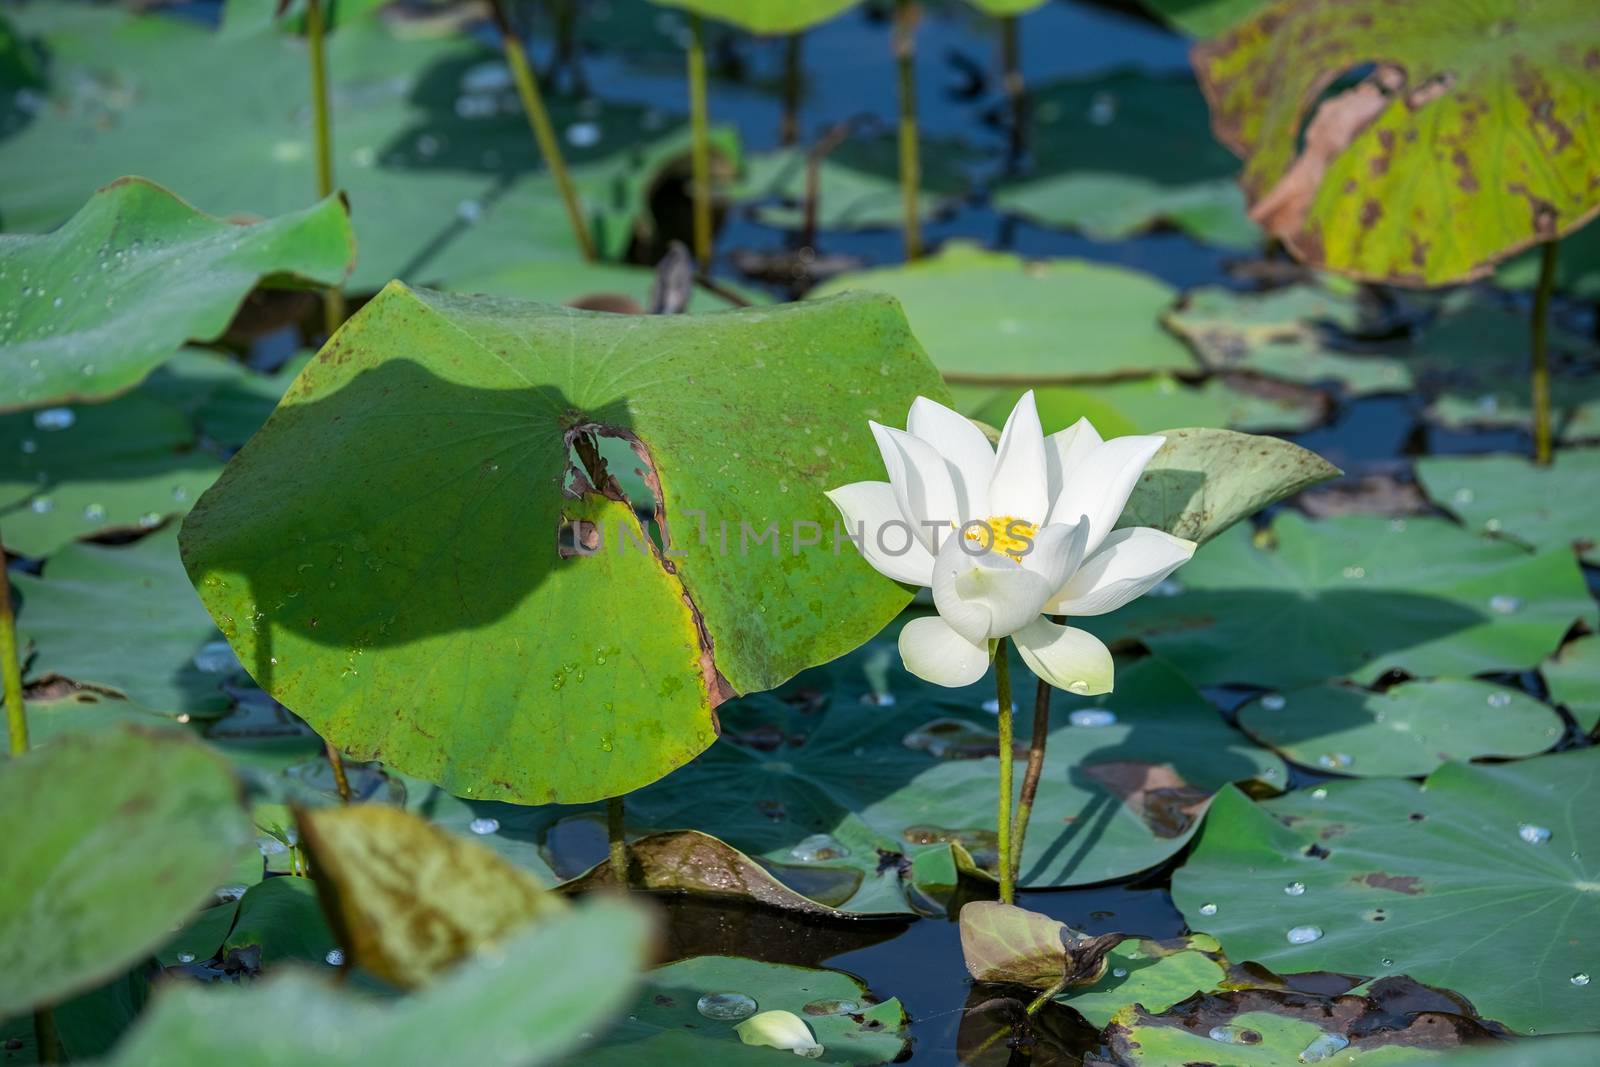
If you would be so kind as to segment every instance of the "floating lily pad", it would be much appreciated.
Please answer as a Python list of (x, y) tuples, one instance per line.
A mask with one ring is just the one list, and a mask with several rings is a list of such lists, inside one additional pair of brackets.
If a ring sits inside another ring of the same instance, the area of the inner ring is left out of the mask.
[(56, 674), (82, 684), (115, 690), (144, 707), (174, 714), (215, 712), (228, 704), (221, 683), (243, 675), (243, 669), (218, 634), (185, 575), (178, 551), (176, 529), (166, 529), (123, 548), (75, 544), (51, 558), (41, 578), (16, 572), (11, 579), (21, 595), (19, 629), (34, 651), (26, 674), (34, 680)]
[(100, 190), (62, 227), (49, 234), (0, 236), (0, 299), (12, 310), (0, 320), (0, 370), (9, 385), (0, 410), (107, 398), (133, 386), (188, 339), (211, 340), (223, 332), (249, 292), (262, 280), (286, 275), (304, 283), (338, 284), (354, 261), (354, 243), (344, 206), (335, 198), (267, 222), (244, 224), (208, 217), (163, 188), (141, 178), (123, 178)]
[(1204, 99), (1189, 77), (1157, 77), (1129, 71), (1089, 80), (1076, 79), (1029, 88), (1029, 147), (1035, 165), (1028, 177), (999, 185), (994, 192), (995, 208), (1048, 225), (1074, 228), (1100, 240), (1119, 240), (1159, 224), (1171, 225), (1204, 242), (1242, 249), (1259, 247), (1264, 235), (1247, 217), (1244, 198), (1237, 184), (1238, 161), (1210, 136)]
[(0, 453), (8, 457), (0, 473), (0, 524), (7, 550), (23, 555), (46, 556), (79, 539), (115, 530), (136, 531), (159, 525), (169, 515), (183, 513), (216, 478), (222, 466), (215, 457), (199, 449), (193, 426), (177, 407), (141, 389), (103, 404), (67, 406), (0, 415)]
[(1196, 993), (1218, 989), (1226, 975), (1216, 940), (1200, 933), (1170, 940), (1132, 939), (1119, 944), (1107, 954), (1105, 972), (1090, 986), (1063, 991), (1055, 999), (1081, 1014), (1097, 1027), (1105, 1027), (1118, 1011), (1133, 1003), (1151, 1012), (1161, 1012)]
[(1119, 527), (1150, 526), (1203, 544), (1256, 512), (1303, 489), (1339, 475), (1339, 470), (1309, 450), (1283, 440), (1215, 429), (1187, 428), (1163, 431), (1166, 441), (1146, 466), (1118, 522)]
[(1411, 373), (1404, 362), (1391, 356), (1355, 354), (1338, 350), (1339, 332), (1355, 332), (1361, 328), (1361, 311), (1353, 298), (1310, 286), (1297, 286), (1261, 294), (1245, 294), (1219, 287), (1203, 287), (1186, 294), (1183, 304), (1163, 317), (1163, 322), (1192, 346), (1202, 363), (1214, 371), (1243, 371), (1307, 385), (1335, 382), (1350, 396), (1406, 392), (1414, 385)]
[[(942, 387), (890, 301), (866, 296), (709, 316), (608, 316), (497, 299), (450, 297), (393, 285), (361, 311), (297, 380), (283, 406), (238, 455), (183, 528), (184, 559), (203, 598), (262, 686), (358, 760), (374, 757), (462, 794), (519, 801), (586, 801), (635, 789), (685, 762), (715, 739), (714, 707), (733, 692), (764, 689), (860, 643), (907, 603), (905, 588), (872, 578), (853, 546), (827, 539), (837, 517), (822, 491), (881, 471), (865, 420), (898, 418), (917, 394), (942, 395)], [(632, 442), (659, 482), (671, 556), (659, 556), (628, 503), (606, 485), (577, 497), (566, 492), (573, 438), (588, 432)], [(529, 639), (556, 618), (606, 620), (556, 641)], [(370, 696), (393, 686), (414, 693), (403, 715)], [(767, 542), (740, 548), (741, 522)], [(551, 763), (528, 754), (559, 749), (568, 757)]]
[[(540, 925), (499, 951), (480, 956), (426, 989), (397, 1000), (380, 1000), (332, 983), (330, 967), (322, 974), (293, 968), (250, 985), (173, 983), (160, 993), (137, 1027), (107, 1062), (115, 1067), (132, 1067), (153, 1062), (227, 1062), (245, 1067), (281, 1067), (292, 1064), (353, 1067), (374, 1062), (511, 1062), (532, 1067), (556, 1062), (583, 1043), (587, 1032), (604, 1024), (626, 1001), (647, 952), (650, 921), (641, 911), (620, 901), (596, 901), (555, 922)], [(240, 1019), (282, 1020), (240, 1041)]]
[(1502, 765), (1448, 764), (1431, 774), (1422, 787), (1396, 780), (1336, 781), (1256, 805), (1232, 789), (1217, 795), (1190, 859), (1173, 877), (1173, 897), (1193, 928), (1215, 935), (1231, 959), (1254, 960), (1281, 972), (1319, 969), (1361, 975), (1402, 974), (1467, 996), (1481, 1014), (1523, 1032), (1558, 1033), (1592, 1028), (1594, 992), (1584, 977), (1596, 971), (1595, 929), (1600, 928), (1600, 893), (1594, 892), (1600, 830), (1587, 815), (1600, 800), (1600, 751), (1591, 748)]
[(1484, 1046), (1452, 1054), (1448, 1061), (1449, 1067), (1589, 1067), (1600, 1054), (1600, 1036), (1587, 1034), (1524, 1039), (1509, 1043)]
[(1600, 563), (1600, 498), (1591, 490), (1600, 476), (1600, 449), (1565, 449), (1557, 451), (1551, 466), (1542, 467), (1516, 456), (1430, 457), (1419, 460), (1416, 474), (1431, 499), (1473, 528), (1541, 550), (1572, 547), (1585, 562)]
[(906, 1013), (897, 999), (879, 1001), (858, 980), (840, 972), (764, 963), (736, 957), (702, 956), (673, 963), (650, 972), (628, 1013), (584, 1057), (584, 1063), (604, 1067), (652, 1063), (695, 1063), (710, 1066), (783, 1063), (772, 1049), (743, 1045), (734, 1028), (760, 1011), (788, 1011), (801, 1018), (823, 1049), (820, 1062), (850, 1064), (863, 1067), (895, 1061), (907, 1048)]
[[(1590, 147), (1600, 133), (1585, 56), (1600, 46), (1600, 25), (1586, 0), (1559, 0), (1531, 9), (1515, 0), (1496, 0), (1466, 9), (1401, 10), (1381, 0), (1313, 0), (1289, 10), (1265, 9), (1197, 48), (1192, 59), (1212, 109), (1215, 134), (1246, 160), (1242, 179), (1255, 217), (1307, 262), (1359, 277), (1427, 287), (1485, 277), (1499, 260), (1533, 244), (1556, 238), (1582, 225), (1600, 206), (1600, 183)], [(1376, 62), (1377, 68), (1358, 85), (1311, 107), (1344, 72)]]
[(150, 728), (174, 725), (174, 718), (151, 710), (133, 702), (110, 697), (88, 690), (80, 690), (54, 699), (31, 699), (26, 702), (30, 747), (37, 749), (60, 737), (81, 733), (94, 733), (116, 729), (126, 722)]
[(319, 906), (316, 886), (311, 879), (303, 877), (272, 877), (250, 885), (239, 900), (237, 917), (220, 950), (226, 961), (252, 972), (292, 961), (327, 966), (340, 960), (337, 954), (329, 961), (329, 954), (340, 947)]
[(857, 4), (861, 0), (651, 0), (661, 6), (682, 9), (715, 20), (733, 24), (756, 34), (784, 34), (797, 32), (829, 19)]
[(1485, 757), (1524, 757), (1548, 750), (1564, 735), (1564, 724), (1551, 708), (1520, 691), (1476, 680), (1441, 679), (1401, 683), (1380, 693), (1339, 685), (1316, 686), (1258, 697), (1239, 710), (1238, 723), (1249, 735), (1303, 766), (1359, 777), (1423, 776), (1447, 762)]
[(125, 727), (116, 731), (60, 738), (45, 748), (0, 765), (0, 834), (7, 846), (0, 850), (0, 1017), (61, 1001), (116, 975), (165, 942), (175, 927), (200, 907), (250, 836), (235, 779), (222, 759), (178, 733)]
[(316, 885), (347, 954), (363, 969), (404, 989), (424, 984), (486, 946), (499, 942), (528, 922), (562, 913), (566, 903), (531, 877), (486, 848), (440, 830), (414, 815), (383, 805), (367, 804), (302, 812), (297, 822), (316, 877)]
[(1394, 668), (1419, 676), (1470, 676), (1482, 672), (1531, 668), (1552, 651), (1575, 620), (1594, 620), (1595, 609), (1575, 560), (1565, 548), (1532, 555), (1515, 546), (1484, 539), (1445, 520), (1424, 518), (1388, 520), (1354, 515), (1312, 522), (1285, 511), (1274, 520), (1265, 546), (1243, 527), (1217, 539), (1178, 573), (1179, 595), (1135, 601), (1098, 626), (1102, 635), (1134, 635), (1196, 685), (1240, 683), (1289, 689), (1347, 675), (1365, 684)]
[(1176, 293), (1161, 281), (1137, 271), (1078, 260), (1026, 261), (1009, 253), (989, 252), (965, 241), (951, 241), (935, 255), (908, 265), (881, 268), (835, 278), (812, 291), (820, 297), (853, 288), (889, 293), (902, 303), (912, 329), (942, 372), (953, 381), (1048, 383), (1114, 377), (1149, 371), (1193, 369), (1194, 364), (1179, 342), (1160, 328), (1156, 317), (1172, 303)]
[[(1068, 427), (1081, 417), (1087, 417), (1103, 437), (1154, 433), (1171, 426), (1227, 427), (1249, 432), (1274, 431), (1293, 432), (1310, 428), (1325, 419), (1328, 406), (1315, 392), (1284, 390), (1270, 393), (1249, 391), (1249, 383), (1237, 384), (1213, 376), (1198, 386), (1185, 385), (1171, 375), (1157, 375), (1132, 381), (1095, 383), (1076, 386), (1041, 386), (1034, 391), (1037, 409), (1046, 431)], [(1021, 387), (955, 386), (959, 408), (972, 418), (1001, 427), (1023, 391)]]
[(1600, 637), (1588, 635), (1569, 643), (1541, 667), (1541, 671), (1548, 685), (1552, 702), (1565, 706), (1583, 732), (1592, 732), (1600, 722)]

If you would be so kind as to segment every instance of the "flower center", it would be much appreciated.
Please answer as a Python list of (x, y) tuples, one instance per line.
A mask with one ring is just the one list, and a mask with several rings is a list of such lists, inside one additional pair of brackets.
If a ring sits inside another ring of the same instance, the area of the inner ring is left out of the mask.
[(1001, 515), (968, 523), (962, 529), (965, 538), (990, 550), (1004, 554), (1020, 563), (1023, 556), (1032, 550), (1034, 539), (1038, 531), (1037, 525), (1013, 516)]

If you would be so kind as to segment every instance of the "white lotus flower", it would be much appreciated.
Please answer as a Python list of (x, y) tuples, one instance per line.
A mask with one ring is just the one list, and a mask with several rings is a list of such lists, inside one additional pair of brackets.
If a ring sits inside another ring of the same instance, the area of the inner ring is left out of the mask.
[(743, 1044), (786, 1049), (807, 1058), (818, 1058), (825, 1049), (815, 1039), (806, 1023), (793, 1013), (785, 1010), (770, 1010), (761, 1012), (734, 1027)]
[(997, 453), (974, 422), (923, 396), (911, 405), (905, 432), (870, 422), (889, 475), (889, 482), (857, 482), (829, 492), (868, 562), (887, 577), (931, 589), (938, 616), (914, 619), (901, 630), (900, 649), (907, 669), (925, 680), (953, 688), (973, 683), (985, 673), (994, 641), (1011, 636), (1032, 672), (1053, 686), (1088, 696), (1112, 691), (1113, 658), (1101, 640), (1084, 630), (1056, 624), (1042, 615), (1090, 616), (1110, 612), (1150, 590), (1193, 555), (1196, 544), (1152, 528), (1113, 529), (1142, 471), (1166, 439), (1159, 436), (1127, 436), (1104, 441), (1085, 418), (1062, 432), (1044, 437), (1031, 390), (1017, 402), (1002, 432)]

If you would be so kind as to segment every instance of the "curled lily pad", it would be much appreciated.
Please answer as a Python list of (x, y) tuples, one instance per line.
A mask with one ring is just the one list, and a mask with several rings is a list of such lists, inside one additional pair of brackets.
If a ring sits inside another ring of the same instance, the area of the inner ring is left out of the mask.
[(524, 924), (563, 912), (564, 901), (489, 849), (439, 829), (412, 814), (388, 806), (367, 804), (300, 812), (297, 820), (329, 921), (352, 962), (401, 988), (421, 985), (483, 948), (507, 939)]
[(1596, 971), (1592, 932), (1600, 922), (1600, 894), (1593, 891), (1600, 832), (1586, 815), (1600, 796), (1600, 751), (1589, 748), (1502, 765), (1445, 764), (1421, 786), (1398, 780), (1337, 781), (1258, 804), (1229, 789), (1215, 799), (1193, 854), (1173, 878), (1173, 898), (1193, 927), (1216, 936), (1231, 959), (1257, 961), (1280, 972), (1323, 970), (1366, 976), (1402, 974), (1467, 996), (1481, 1014), (1523, 1032), (1556, 1033), (1589, 1029), (1593, 994), (1586, 976)]
[(799, 1017), (822, 1047), (821, 1060), (867, 1067), (896, 1060), (907, 1049), (906, 1014), (898, 999), (877, 1000), (859, 980), (840, 972), (773, 964), (735, 957), (701, 956), (670, 964), (649, 973), (633, 1007), (584, 1057), (585, 1064), (612, 1067), (642, 1063), (699, 1063), (710, 1067), (781, 1062), (772, 1049), (744, 1045), (735, 1027), (761, 1012), (784, 1011)]
[(939, 369), (952, 381), (996, 383), (1048, 383), (1124, 376), (1135, 372), (1192, 369), (1193, 362), (1178, 341), (1161, 329), (1155, 318), (1171, 304), (1176, 293), (1159, 280), (1136, 271), (1077, 260), (1026, 261), (1010, 253), (990, 252), (966, 241), (950, 241), (937, 254), (907, 265), (881, 268), (835, 278), (813, 291), (818, 297), (856, 288), (888, 293), (900, 301), (914, 331)]
[(1600, 636), (1588, 635), (1570, 642), (1541, 667), (1541, 671), (1548, 685), (1551, 700), (1567, 708), (1582, 731), (1591, 732), (1600, 724)]
[(861, 0), (651, 0), (662, 6), (682, 9), (712, 19), (733, 24), (754, 33), (763, 34), (795, 33), (831, 18), (857, 4)]
[(1439, 679), (1401, 683), (1379, 693), (1341, 685), (1320, 685), (1256, 698), (1238, 710), (1238, 723), (1250, 735), (1300, 765), (1358, 777), (1423, 776), (1446, 762), (1476, 758), (1530, 756), (1549, 749), (1563, 737), (1564, 725), (1553, 709), (1520, 691), (1477, 680)]
[[(349, 1067), (375, 1062), (514, 1062), (535, 1067), (560, 1061), (625, 1003), (648, 952), (649, 917), (623, 901), (589, 902), (552, 922), (538, 925), (497, 950), (486, 951), (425, 989), (399, 999), (379, 1000), (333, 983), (327, 966), (323, 974), (290, 968), (251, 985), (173, 983), (159, 994), (138, 1025), (107, 1062), (115, 1067), (161, 1062), (229, 1062), (251, 1067), (303, 1064)], [(239, 1019), (285, 1020), (285, 1025), (268, 1027), (247, 1042), (240, 1042)]]
[[(873, 295), (708, 316), (619, 316), (406, 289), (396, 282), (361, 310), (305, 370), (268, 424), (241, 450), (183, 527), (184, 560), (203, 600), (260, 685), (357, 759), (374, 758), (474, 798), (574, 802), (620, 794), (656, 779), (707, 747), (717, 734), (713, 709), (733, 693), (767, 688), (866, 639), (910, 599), (902, 586), (874, 579), (852, 546), (829, 536), (837, 517), (823, 490), (873, 475), (866, 419), (897, 417), (917, 394), (942, 395), (942, 388), (891, 302)], [(657, 491), (659, 546), (609, 480), (572, 457), (598, 436), (627, 442)], [(402, 708), (370, 697), (389, 690), (412, 693)], [(546, 634), (551, 619), (570, 620), (559, 641)], [(529, 758), (559, 748), (562, 761)], [(801, 387), (813, 402), (792, 404)]]
[(1550, 466), (1538, 466), (1521, 457), (1502, 455), (1459, 457), (1440, 456), (1421, 459), (1416, 467), (1419, 480), (1434, 502), (1460, 517), (1468, 526), (1541, 550), (1571, 547), (1587, 562), (1600, 562), (1600, 504), (1588, 489), (1600, 473), (1600, 449), (1564, 449), (1557, 452)]
[(0, 766), (0, 884), (0, 1017), (55, 1003), (116, 975), (165, 942), (177, 926), (204, 903), (250, 837), (236, 780), (223, 759), (179, 733), (126, 726), (107, 732), (69, 736)]
[(354, 259), (354, 242), (345, 208), (335, 197), (269, 221), (249, 224), (208, 217), (162, 187), (140, 178), (123, 178), (98, 191), (74, 216), (48, 235), (0, 235), (0, 300), (12, 310), (0, 319), (0, 373), (9, 382), (0, 410), (106, 398), (133, 386), (188, 339), (211, 340), (222, 333), (249, 292), (263, 279), (290, 276), (304, 284), (341, 282)]
[(975, 981), (1016, 984), (1038, 989), (1058, 990), (1069, 985), (1088, 985), (1098, 980), (1106, 969), (1107, 952), (1129, 938), (1120, 932), (1089, 937), (1050, 917), (998, 901), (972, 901), (960, 911), (961, 948), (967, 969)]
[(1101, 634), (1135, 636), (1197, 685), (1236, 683), (1289, 688), (1345, 676), (1367, 683), (1394, 668), (1419, 676), (1456, 676), (1533, 667), (1555, 647), (1575, 620), (1593, 620), (1596, 612), (1575, 561), (1566, 548), (1531, 555), (1513, 545), (1486, 540), (1440, 518), (1384, 519), (1352, 515), (1312, 522), (1283, 511), (1261, 539), (1241, 527), (1217, 539), (1179, 572), (1174, 596), (1138, 600), (1101, 624)]
[[(1498, 260), (1535, 243), (1555, 239), (1583, 224), (1600, 206), (1600, 190), (1590, 146), (1600, 134), (1585, 57), (1600, 47), (1600, 25), (1586, 0), (1559, 0), (1531, 9), (1515, 0), (1496, 0), (1467, 9), (1395, 7), (1380, 0), (1313, 0), (1290, 8), (1261, 10), (1195, 50), (1194, 63), (1212, 110), (1216, 135), (1245, 159), (1242, 182), (1252, 201), (1252, 215), (1307, 262), (1363, 278), (1431, 287), (1485, 276)], [(1312, 106), (1343, 74), (1372, 63), (1376, 68), (1359, 83)]]

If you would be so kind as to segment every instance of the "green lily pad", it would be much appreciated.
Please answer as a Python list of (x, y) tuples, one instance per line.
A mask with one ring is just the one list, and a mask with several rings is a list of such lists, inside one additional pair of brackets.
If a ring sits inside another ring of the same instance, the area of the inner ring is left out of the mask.
[(1564, 449), (1557, 452), (1550, 467), (1542, 467), (1516, 456), (1430, 457), (1419, 460), (1416, 475), (1431, 499), (1472, 527), (1538, 550), (1572, 548), (1587, 562), (1600, 563), (1600, 503), (1591, 489), (1600, 473), (1600, 449)]
[[(676, 962), (650, 972), (629, 1011), (582, 1060), (597, 1067), (618, 1067), (643, 1063), (695, 1063), (710, 1066), (783, 1063), (772, 1049), (743, 1045), (734, 1026), (758, 1011), (787, 1010), (802, 1019), (823, 1049), (818, 1061), (867, 1067), (896, 1060), (907, 1048), (906, 1014), (898, 999), (879, 1001), (856, 979), (840, 972), (766, 963), (736, 957), (702, 956)], [(754, 1007), (722, 996), (703, 1013), (698, 1006), (704, 997), (735, 993), (754, 1002)]]
[(1047, 225), (1075, 228), (1099, 240), (1119, 240), (1163, 223), (1175, 227), (1204, 242), (1240, 249), (1258, 248), (1265, 235), (1246, 215), (1244, 197), (1237, 184), (1238, 161), (1210, 137), (1204, 99), (1191, 78), (1157, 77), (1131, 70), (1093, 79), (1077, 79), (1029, 88), (1029, 145), (1034, 162), (1031, 174), (1021, 180), (1002, 183), (994, 191), (995, 208)]
[(1111, 949), (1106, 958), (1106, 969), (1093, 985), (1064, 991), (1054, 999), (1078, 1012), (1096, 1027), (1105, 1027), (1119, 1010), (1136, 1003), (1151, 1012), (1161, 1012), (1196, 993), (1217, 989), (1226, 976), (1216, 940), (1200, 933), (1170, 940), (1130, 939)]
[[(1311, 428), (1325, 419), (1328, 405), (1311, 391), (1251, 392), (1249, 383), (1232, 383), (1215, 376), (1196, 386), (1185, 385), (1171, 375), (1156, 375), (1135, 380), (1067, 386), (1043, 386), (1035, 389), (1035, 400), (1043, 426), (1048, 430), (1065, 428), (1086, 416), (1104, 437), (1154, 433), (1171, 426), (1227, 427), (1248, 432), (1276, 431), (1293, 432)], [(992, 387), (968, 385), (953, 388), (961, 411), (978, 420), (1000, 427), (1024, 390), (1020, 387)]]
[(563, 912), (566, 903), (531, 877), (490, 850), (437, 828), (415, 815), (383, 805), (365, 804), (301, 812), (297, 822), (327, 911), (351, 959), (368, 972), (404, 989), (421, 985), (527, 923)]
[(661, 6), (685, 10), (715, 20), (732, 24), (756, 34), (786, 34), (799, 32), (829, 19), (858, 4), (861, 0), (651, 0)]
[(1094, 628), (1104, 636), (1134, 635), (1196, 685), (1240, 683), (1290, 689), (1344, 676), (1366, 684), (1393, 668), (1418, 676), (1468, 676), (1485, 672), (1531, 668), (1555, 648), (1575, 620), (1594, 621), (1595, 609), (1575, 560), (1566, 549), (1530, 555), (1515, 546), (1480, 538), (1445, 520), (1424, 518), (1390, 520), (1354, 515), (1311, 522), (1289, 511), (1274, 520), (1264, 546), (1246, 529), (1235, 529), (1201, 552), (1176, 576), (1181, 589), (1174, 597), (1137, 600)]
[(85, 544), (68, 547), (50, 560), (41, 578), (16, 572), (11, 579), (23, 598), (18, 617), (21, 634), (34, 648), (27, 675), (32, 680), (58, 674), (79, 683), (114, 690), (145, 707), (174, 714), (215, 712), (228, 705), (220, 685), (244, 671), (224, 644), (186, 577), (178, 553), (177, 530), (168, 528), (129, 546), (115, 548)]
[(311, 879), (303, 877), (272, 877), (249, 886), (239, 900), (237, 917), (220, 950), (225, 959), (231, 959), (249, 970), (270, 969), (291, 961), (328, 966), (330, 953), (339, 945), (319, 906), (316, 886)]
[(222, 464), (213, 456), (199, 449), (195, 431), (183, 413), (167, 401), (141, 389), (103, 404), (63, 407), (0, 415), (0, 451), (9, 457), (0, 475), (0, 525), (7, 550), (26, 556), (47, 556), (79, 539), (112, 531), (136, 531), (157, 526), (170, 515), (182, 513), (218, 475)]
[(208, 217), (160, 186), (139, 178), (123, 178), (100, 190), (61, 228), (45, 235), (0, 235), (0, 297), (13, 311), (0, 320), (0, 371), (10, 384), (0, 410), (108, 398), (136, 384), (188, 339), (211, 340), (224, 331), (247, 295), (262, 279), (286, 276), (304, 284), (340, 282), (354, 261), (355, 249), (346, 210), (336, 198), (267, 222), (244, 224)]
[(1485, 757), (1524, 757), (1546, 751), (1562, 738), (1565, 726), (1552, 708), (1516, 690), (1476, 680), (1441, 679), (1402, 683), (1380, 693), (1339, 685), (1322, 685), (1259, 697), (1238, 710), (1239, 725), (1251, 736), (1297, 764), (1358, 777), (1423, 776), (1447, 762)]
[[(1311, 0), (1290, 10), (1264, 9), (1196, 49), (1192, 60), (1212, 108), (1215, 134), (1246, 160), (1242, 179), (1256, 217), (1302, 260), (1353, 276), (1427, 287), (1487, 276), (1499, 259), (1582, 226), (1600, 206), (1600, 182), (1590, 147), (1600, 135), (1600, 122), (1583, 56), (1600, 47), (1600, 22), (1586, 0), (1558, 0), (1531, 9), (1515, 0), (1495, 0), (1466, 9), (1401, 10), (1381, 0)], [(1310, 108), (1343, 72), (1377, 61), (1378, 68), (1357, 86)]]
[(966, 241), (951, 241), (935, 255), (907, 265), (874, 269), (833, 279), (811, 292), (820, 297), (855, 288), (888, 293), (901, 302), (913, 329), (940, 370), (952, 381), (1003, 383), (1050, 383), (1113, 377), (1139, 372), (1194, 369), (1182, 345), (1160, 328), (1155, 318), (1172, 303), (1176, 293), (1157, 279), (1136, 271), (1077, 260), (1026, 261), (1008, 253), (990, 252)]
[(31, 699), (26, 702), (30, 746), (35, 749), (42, 747), (58, 738), (80, 733), (93, 733), (116, 729), (126, 722), (151, 728), (173, 725), (175, 719), (129, 701), (110, 697), (88, 690), (80, 690), (54, 699)]
[(206, 908), (194, 916), (164, 945), (155, 954), (156, 960), (164, 967), (174, 967), (196, 962), (205, 963), (217, 956), (237, 917), (239, 909), (239, 901), (227, 900)]
[(1586, 1034), (1525, 1039), (1451, 1054), (1447, 1067), (1589, 1067), (1600, 1054), (1600, 1035)]
[[(870, 296), (703, 316), (612, 316), (489, 298), (450, 297), (393, 285), (362, 309), (297, 380), (284, 404), (239, 454), (183, 526), (184, 559), (205, 603), (262, 686), (356, 759), (374, 758), (467, 796), (575, 803), (628, 792), (683, 764), (715, 739), (714, 707), (732, 693), (770, 688), (799, 670), (847, 651), (877, 630), (909, 600), (904, 587), (874, 578), (852, 546), (827, 540), (837, 516), (822, 491), (881, 471), (865, 420), (898, 418), (916, 395), (944, 395), (892, 302)], [(670, 555), (658, 556), (628, 503), (599, 491), (565, 494), (573, 439), (586, 431), (634, 442), (659, 481)], [(528, 639), (556, 618), (607, 620), (557, 641)], [(416, 692), (405, 715), (369, 697), (394, 686)], [(766, 543), (740, 542), (742, 522), (754, 537), (774, 527)], [(551, 763), (529, 755), (560, 750), (565, 758)], [(718, 523), (732, 530), (725, 552)]]
[[(648, 950), (649, 917), (623, 901), (587, 903), (559, 921), (541, 924), (498, 951), (483, 954), (426, 989), (399, 999), (378, 999), (332, 983), (331, 974), (291, 968), (257, 983), (244, 985), (171, 983), (107, 1062), (110, 1067), (132, 1067), (153, 1062), (226, 1062), (244, 1067), (356, 1067), (374, 1062), (513, 1062), (531, 1067), (559, 1062), (626, 1002)], [(241, 1019), (286, 1020), (240, 1041)]]
[(1339, 470), (1312, 452), (1286, 441), (1216, 429), (1187, 428), (1162, 431), (1167, 441), (1146, 466), (1118, 522), (1119, 527), (1150, 526), (1203, 544), (1256, 512), (1303, 489), (1339, 475)]
[(1551, 700), (1567, 709), (1583, 732), (1592, 732), (1600, 723), (1600, 636), (1588, 635), (1569, 643), (1541, 667), (1541, 671), (1548, 685)]
[(7, 844), (0, 852), (0, 1018), (55, 1003), (118, 974), (170, 938), (173, 928), (200, 907), (250, 836), (235, 780), (224, 760), (178, 733), (125, 728), (98, 734), (67, 737), (0, 767), (0, 836)]
[(1354, 354), (1338, 350), (1338, 334), (1361, 329), (1361, 313), (1354, 299), (1306, 284), (1259, 294), (1245, 294), (1219, 287), (1202, 287), (1186, 294), (1182, 306), (1165, 314), (1162, 321), (1191, 345), (1202, 363), (1214, 371), (1240, 371), (1307, 385), (1335, 382), (1350, 396), (1405, 392), (1413, 387), (1412, 373), (1403, 361), (1390, 356)]
[(1481, 1014), (1523, 1032), (1558, 1033), (1593, 1028), (1593, 993), (1583, 977), (1596, 970), (1594, 932), (1600, 925), (1600, 894), (1594, 891), (1600, 831), (1587, 815), (1600, 799), (1600, 751), (1590, 748), (1503, 765), (1446, 764), (1420, 786), (1399, 780), (1336, 781), (1256, 805), (1232, 789), (1217, 795), (1189, 860), (1173, 877), (1173, 898), (1193, 927), (1216, 936), (1231, 959), (1251, 959), (1281, 972), (1319, 969), (1359, 975), (1402, 974), (1467, 996)]

